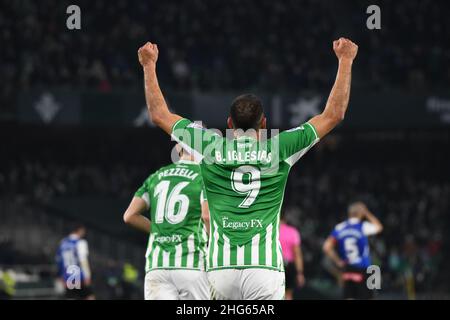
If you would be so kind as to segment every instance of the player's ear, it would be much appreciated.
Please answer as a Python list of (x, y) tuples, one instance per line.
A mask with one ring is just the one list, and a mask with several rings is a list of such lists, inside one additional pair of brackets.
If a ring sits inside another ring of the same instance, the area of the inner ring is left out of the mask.
[(262, 129), (266, 129), (267, 127), (267, 118), (263, 115), (261, 120), (260, 127)]
[(228, 117), (227, 121), (227, 125), (229, 129), (233, 129), (233, 123), (231, 117)]

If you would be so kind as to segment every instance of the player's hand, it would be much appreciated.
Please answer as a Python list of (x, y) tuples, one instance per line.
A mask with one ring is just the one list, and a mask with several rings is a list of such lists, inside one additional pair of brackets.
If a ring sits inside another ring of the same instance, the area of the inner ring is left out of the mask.
[(365, 203), (361, 202), (358, 202), (354, 204), (355, 208), (355, 211), (363, 218), (365, 218), (369, 212), (368, 208)]
[(367, 206), (363, 203), (361, 203), (361, 209), (363, 217), (366, 217), (370, 212)]
[(157, 45), (150, 42), (148, 42), (138, 50), (138, 55), (139, 61), (142, 67), (151, 66), (151, 65), (155, 65), (157, 61), (159, 53)]
[(305, 283), (305, 278), (303, 273), (301, 272), (300, 271), (297, 275), (297, 284), (300, 288), (304, 287)]
[(358, 46), (350, 40), (345, 38), (341, 38), (333, 42), (333, 49), (339, 61), (344, 60), (353, 61), (355, 58), (357, 54), (358, 50)]
[(92, 283), (90, 278), (85, 278), (84, 281), (84, 285), (86, 286), (90, 286), (91, 284)]
[(341, 269), (344, 268), (346, 264), (345, 261), (344, 261), (340, 259), (336, 261), (336, 265)]
[(62, 278), (58, 278), (58, 282), (60, 287), (62, 288), (66, 288), (67, 286), (66, 281)]

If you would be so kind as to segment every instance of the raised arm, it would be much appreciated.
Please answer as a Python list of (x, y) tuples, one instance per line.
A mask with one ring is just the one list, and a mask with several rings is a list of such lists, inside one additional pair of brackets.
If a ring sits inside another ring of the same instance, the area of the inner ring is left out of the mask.
[(159, 86), (156, 71), (156, 65), (159, 53), (157, 45), (148, 42), (138, 50), (138, 58), (144, 72), (144, 81), (146, 102), (150, 117), (153, 122), (167, 133), (170, 135), (173, 125), (182, 118), (178, 115), (174, 114), (169, 110), (163, 95)]
[(350, 94), (352, 65), (358, 50), (358, 46), (348, 39), (342, 38), (333, 42), (333, 49), (338, 59), (339, 63), (336, 79), (328, 99), (324, 110), (321, 114), (314, 117), (309, 121), (315, 128), (319, 137), (322, 138), (339, 124), (344, 118), (348, 106)]
[(367, 231), (366, 229), (366, 233), (368, 233), (368, 235), (372, 235), (377, 234), (383, 231), (383, 226), (380, 220), (368, 209), (366, 205), (363, 205), (364, 215), (368, 222), (370, 222), (373, 227), (374, 228), (369, 228), (372, 230)]

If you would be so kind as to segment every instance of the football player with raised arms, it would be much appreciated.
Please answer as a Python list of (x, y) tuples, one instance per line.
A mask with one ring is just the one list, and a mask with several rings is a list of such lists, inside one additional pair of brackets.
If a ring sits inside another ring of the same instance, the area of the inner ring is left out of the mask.
[(338, 69), (336, 79), (323, 112), (297, 127), (280, 133), (265, 140), (266, 119), (262, 103), (259, 98), (251, 94), (241, 95), (232, 102), (227, 124), (232, 134), (223, 137), (213, 130), (207, 129), (170, 111), (159, 86), (156, 71), (158, 52), (158, 45), (148, 42), (138, 50), (138, 57), (143, 69), (147, 107), (152, 121), (177, 141), (199, 161), (210, 213), (210, 233), (207, 263), (208, 278), (212, 288), (212, 299), (242, 299), (247, 300), (266, 299), (284, 299), (284, 283), (285, 279), (279, 234), (280, 209), (283, 201), (284, 191), (290, 169), (304, 154), (343, 120), (349, 103), (351, 83), (352, 65), (359, 47), (345, 37), (333, 42), (333, 48), (338, 60)]

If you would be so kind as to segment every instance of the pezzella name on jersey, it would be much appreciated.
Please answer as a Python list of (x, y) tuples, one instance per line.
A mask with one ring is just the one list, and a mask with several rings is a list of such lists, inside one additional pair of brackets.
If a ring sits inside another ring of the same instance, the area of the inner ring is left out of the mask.
[(172, 168), (162, 171), (158, 174), (158, 178), (161, 179), (165, 177), (176, 176), (180, 176), (185, 177), (191, 180), (195, 180), (195, 178), (199, 175), (198, 173), (188, 169), (184, 168)]
[(246, 221), (230, 221), (228, 217), (223, 217), (222, 220), (222, 227), (225, 229), (242, 230), (246, 230), (250, 228), (263, 228), (262, 220), (258, 219), (253, 219)]

